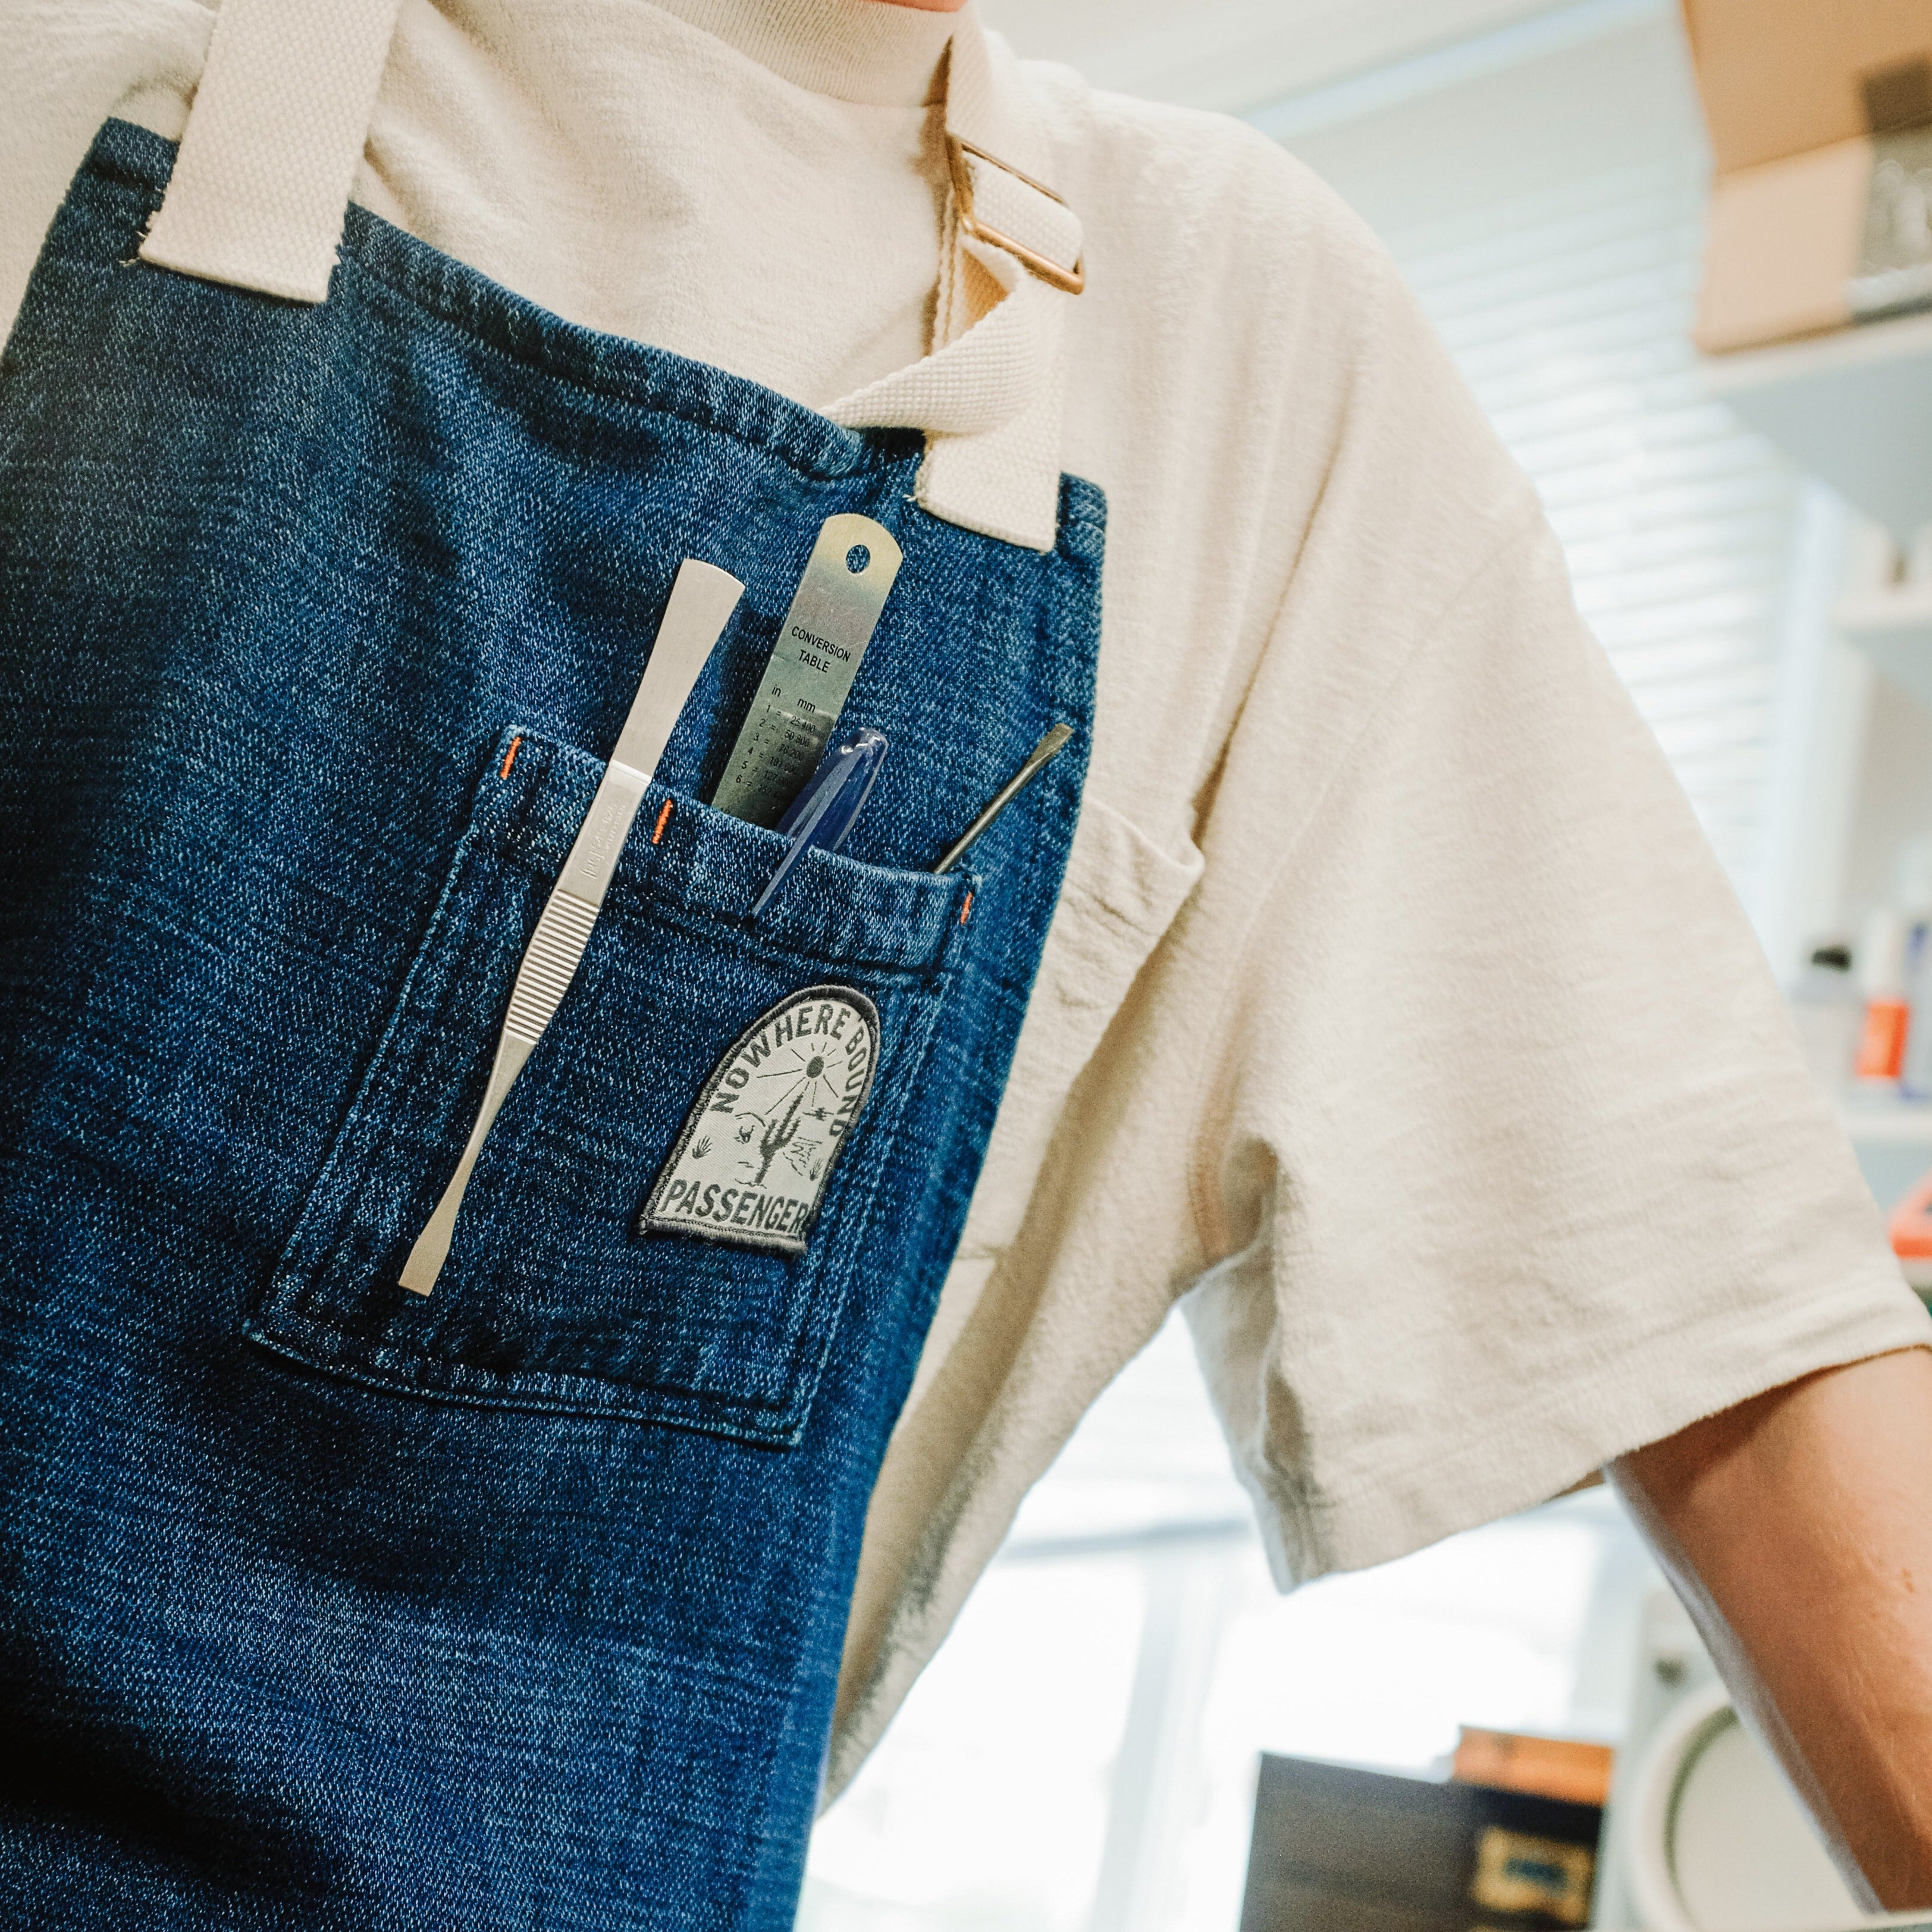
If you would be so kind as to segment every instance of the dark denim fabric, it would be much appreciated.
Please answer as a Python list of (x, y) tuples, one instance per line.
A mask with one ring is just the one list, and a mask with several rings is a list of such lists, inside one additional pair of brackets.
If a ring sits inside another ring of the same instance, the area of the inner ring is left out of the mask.
[[(1099, 492), (1066, 482), (1058, 549), (1042, 557), (932, 520), (910, 502), (916, 440), (850, 432), (723, 373), (563, 324), (356, 210), (329, 302), (308, 309), (128, 264), (172, 154), (146, 133), (110, 122), (58, 218), (0, 370), (0, 652), (4, 1292), (0, 1300), (0, 1924), (26, 1928), (784, 1928), (792, 1919), (866, 1501), (970, 1196), (1063, 872), (1090, 729), (1102, 526)], [(752, 1018), (788, 992), (823, 982), (858, 988), (881, 1016), (878, 1076), (801, 1258), (636, 1232), (639, 1207), (712, 1065)], [(476, 1108), (516, 962), (623, 716), (676, 564), (692, 554), (749, 586), (639, 818), (580, 978), (496, 1124), (437, 1293), (424, 1302), (394, 1285)], [(843, 856), (814, 855), (755, 928), (744, 914), (782, 842), (696, 802), (709, 794), (822, 518), (848, 509), (886, 523), (906, 560), (844, 716), (890, 737), (886, 770)], [(955, 878), (922, 872), (1056, 718), (1078, 735)]]

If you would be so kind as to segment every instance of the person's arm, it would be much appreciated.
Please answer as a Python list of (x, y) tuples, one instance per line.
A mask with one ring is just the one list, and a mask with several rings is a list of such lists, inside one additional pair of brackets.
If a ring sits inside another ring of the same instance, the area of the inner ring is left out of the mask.
[(1610, 1472), (1695, 1619), (1740, 1708), (1773, 1749), (1817, 1818), (1852, 1889), (1875, 1909), (1913, 1910), (1932, 1906), (1932, 1352), (1916, 1348), (1826, 1371), (1772, 1390), (1622, 1458)]

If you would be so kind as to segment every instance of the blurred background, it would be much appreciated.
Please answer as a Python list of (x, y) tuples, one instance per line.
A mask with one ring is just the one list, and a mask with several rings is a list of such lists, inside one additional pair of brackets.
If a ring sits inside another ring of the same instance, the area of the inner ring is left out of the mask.
[[(1536, 483), (1567, 550), (1580, 604), (1670, 755), (1792, 997), (1816, 1076), (1839, 1102), (1911, 1276), (1932, 1281), (1932, 1222), (1915, 1192), (1932, 1148), (1932, 0), (980, 0), (982, 14), (1024, 54), (1069, 62), (1100, 86), (1240, 116), (1307, 161), (1372, 224), (1416, 287), (1485, 409)], [(1592, 1490), (1383, 1568), (1276, 1596), (1180, 1326), (1173, 1322), (1106, 1395), (1030, 1499), (944, 1650), (814, 1844), (804, 1932), (1335, 1932), (1595, 1924), (1728, 1932), (1853, 1924), (1856, 1913), (1774, 1776), (1729, 1716), (1704, 1655), (1608, 1492)]]

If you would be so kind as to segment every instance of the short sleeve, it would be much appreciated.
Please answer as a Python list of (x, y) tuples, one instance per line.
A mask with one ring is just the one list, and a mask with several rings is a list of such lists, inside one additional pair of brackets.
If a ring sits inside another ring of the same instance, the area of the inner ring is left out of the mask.
[(1244, 940), (1228, 960), (1194, 1167), (1197, 1209), (1220, 1255), (1186, 1304), (1204, 1366), (1284, 1580), (1371, 1563), (1550, 1496), (1618, 1454), (1810, 1370), (1932, 1340), (1932, 1323), (1901, 1279), (1834, 1112), (1811, 1080), (1756, 939), (1660, 751), (1575, 609), (1556, 541), (1532, 508), (1425, 626), (1256, 892)]

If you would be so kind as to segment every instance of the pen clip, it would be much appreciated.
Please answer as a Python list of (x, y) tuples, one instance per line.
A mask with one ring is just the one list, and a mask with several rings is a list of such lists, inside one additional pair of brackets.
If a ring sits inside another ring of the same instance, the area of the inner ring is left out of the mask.
[(827, 754), (812, 780), (782, 818), (777, 829), (792, 841), (771, 878), (750, 910), (754, 918), (782, 884), (802, 853), (812, 846), (835, 851), (850, 832), (875, 782), (888, 746), (883, 733), (865, 727), (848, 737)]

